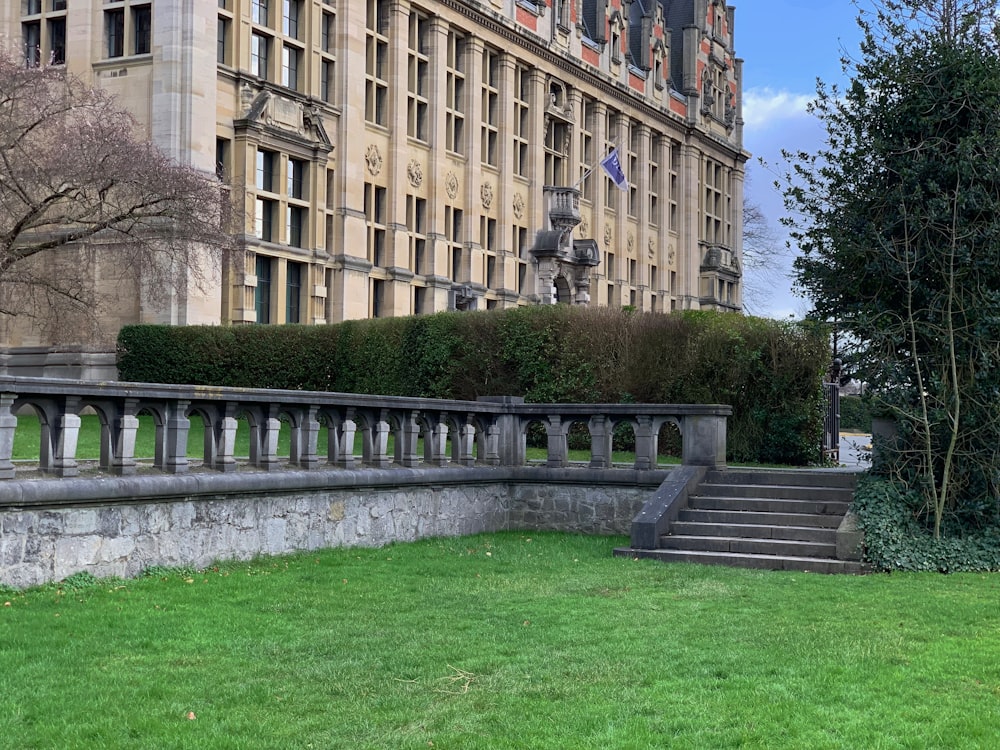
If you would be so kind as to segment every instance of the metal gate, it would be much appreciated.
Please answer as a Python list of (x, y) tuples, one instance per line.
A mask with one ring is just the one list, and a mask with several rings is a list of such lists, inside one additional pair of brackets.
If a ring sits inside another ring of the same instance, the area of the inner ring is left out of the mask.
[(829, 461), (839, 463), (840, 425), (839, 382), (823, 383), (825, 405), (824, 428), (822, 444), (822, 457), (825, 462)]

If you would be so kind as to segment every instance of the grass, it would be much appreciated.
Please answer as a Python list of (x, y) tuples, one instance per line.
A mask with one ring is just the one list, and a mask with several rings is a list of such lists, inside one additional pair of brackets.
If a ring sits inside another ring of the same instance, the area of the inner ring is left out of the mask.
[[(37, 461), (39, 457), (40, 435), (39, 421), (34, 415), (24, 414), (19, 416), (13, 444), (13, 460), (18, 461)], [(82, 415), (76, 457), (80, 460), (97, 460), (100, 455), (100, 421), (96, 415)], [(154, 454), (155, 429), (153, 418), (143, 414), (139, 419), (140, 425), (136, 435), (135, 457), (151, 459)], [(203, 457), (204, 426), (200, 417), (192, 415), (188, 441), (188, 458), (199, 459)], [(245, 420), (239, 420), (234, 450), (235, 456), (244, 457), (249, 456), (249, 426)], [(283, 422), (279, 435), (278, 456), (289, 456), (290, 429), (288, 424)], [(612, 458), (613, 462), (633, 464), (635, 460), (635, 453), (623, 451), (613, 451)], [(547, 457), (547, 449), (528, 447), (527, 460), (544, 461)], [(569, 450), (568, 455), (569, 461), (590, 461), (590, 450)], [(321, 455), (326, 455), (327, 428), (323, 425), (318, 438), (318, 450)], [(356, 436), (354, 454), (360, 456), (362, 449), (362, 437), (360, 430)], [(662, 455), (658, 462), (665, 465), (679, 463), (679, 459)], [(393, 438), (390, 434), (388, 453), (392, 455)], [(418, 443), (418, 453), (422, 454), (422, 439)]]
[(989, 575), (895, 574), (891, 576), (837, 577), (727, 569), (611, 558), (611, 548), (625, 540), (550, 534), (508, 533), (365, 549), (342, 549), (196, 571), (162, 571), (136, 581), (98, 581), (80, 575), (63, 584), (1, 595), (0, 645), (0, 745), (21, 748), (644, 748), (993, 748), (1000, 737), (1000, 578)]

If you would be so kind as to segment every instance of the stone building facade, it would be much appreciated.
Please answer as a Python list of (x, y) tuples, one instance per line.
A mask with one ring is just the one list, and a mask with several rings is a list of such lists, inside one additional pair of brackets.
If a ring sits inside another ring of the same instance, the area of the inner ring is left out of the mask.
[[(217, 0), (17, 0), (6, 4), (0, 32), (24, 47), (27, 64), (50, 61), (115, 94), (153, 141), (179, 161), (216, 173), (231, 184), (243, 220), (241, 249), (218, 271), (218, 288), (177, 298), (161, 309), (126, 304), (117, 324), (130, 319), (176, 323), (328, 323), (349, 319), (566, 301), (660, 311), (694, 308), (741, 310), (741, 225), (744, 165), (748, 155), (742, 148), (741, 65), (733, 45), (734, 9), (721, 0)], [(620, 190), (598, 164), (614, 148), (628, 183)], [(25, 332), (9, 336), (8, 345), (45, 345)]]

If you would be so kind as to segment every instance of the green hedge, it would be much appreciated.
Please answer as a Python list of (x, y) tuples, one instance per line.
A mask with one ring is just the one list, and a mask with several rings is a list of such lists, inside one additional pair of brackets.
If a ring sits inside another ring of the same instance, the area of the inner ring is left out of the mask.
[(845, 396), (840, 399), (840, 429), (868, 434), (872, 432), (872, 416), (869, 399), (858, 396)]
[(118, 342), (120, 379), (128, 381), (205, 384), (242, 387), (300, 389), (472, 400), (482, 395), (520, 395), (530, 402), (587, 402), (721, 403), (733, 405), (734, 415), (729, 422), (729, 459), (804, 465), (817, 460), (822, 426), (821, 376), (830, 357), (825, 331), (801, 325), (721, 313), (638, 314), (620, 310), (559, 306), (520, 307), (503, 311), (459, 313), (347, 322), (329, 326), (270, 326), (202, 327), (128, 326), (122, 329)]

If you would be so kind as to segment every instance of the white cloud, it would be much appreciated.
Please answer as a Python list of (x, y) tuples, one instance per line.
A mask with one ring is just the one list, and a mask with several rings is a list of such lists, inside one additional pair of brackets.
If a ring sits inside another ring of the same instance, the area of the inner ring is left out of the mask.
[(775, 91), (768, 87), (759, 87), (743, 91), (743, 115), (746, 128), (764, 128), (786, 120), (811, 117), (806, 111), (809, 103), (815, 99), (815, 94), (798, 94), (785, 91)]

